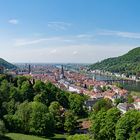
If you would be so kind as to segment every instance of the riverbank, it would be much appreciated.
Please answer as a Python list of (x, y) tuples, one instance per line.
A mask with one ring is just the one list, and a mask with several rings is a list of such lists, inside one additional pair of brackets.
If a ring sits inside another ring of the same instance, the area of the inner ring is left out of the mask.
[[(119, 80), (121, 81), (118, 80), (117, 83), (119, 82), (124, 88), (131, 92), (131, 91), (140, 92), (140, 82), (139, 81), (131, 80)], [(87, 75), (91, 78), (93, 78), (98, 81), (108, 81), (106, 80), (111, 81), (112, 79), (112, 83), (115, 83), (115, 79), (116, 79), (120, 79), (117, 77), (106, 75), (94, 73), (88, 73)]]
[(140, 82), (140, 79), (137, 79), (123, 76), (119, 76), (120, 74), (117, 75), (117, 76), (111, 73), (107, 72), (99, 72), (101, 73), (97, 72), (91, 72), (87, 74), (92, 74), (105, 76), (110, 77), (113, 79), (122, 80), (128, 80), (138, 82)]

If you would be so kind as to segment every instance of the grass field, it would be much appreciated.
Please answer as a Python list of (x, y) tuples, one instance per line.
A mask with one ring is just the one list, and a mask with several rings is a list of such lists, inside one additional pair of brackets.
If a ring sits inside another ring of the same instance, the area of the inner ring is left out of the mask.
[(43, 138), (35, 136), (22, 134), (14, 133), (9, 133), (4, 136), (6, 137), (0, 138), (0, 140), (66, 140), (67, 135), (66, 137), (66, 135), (58, 134), (57, 134), (53, 137), (47, 138)]

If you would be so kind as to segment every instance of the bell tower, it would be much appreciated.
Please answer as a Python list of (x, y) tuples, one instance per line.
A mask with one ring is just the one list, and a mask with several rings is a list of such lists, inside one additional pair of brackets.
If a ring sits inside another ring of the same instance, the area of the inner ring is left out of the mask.
[(65, 78), (64, 73), (63, 65), (61, 66), (61, 70), (60, 79), (61, 79)]

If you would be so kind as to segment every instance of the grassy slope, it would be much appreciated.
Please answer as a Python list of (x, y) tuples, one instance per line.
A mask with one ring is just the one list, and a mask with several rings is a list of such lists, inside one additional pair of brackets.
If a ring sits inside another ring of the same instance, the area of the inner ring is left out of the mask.
[(13, 133), (9, 133), (5, 135), (13, 140), (50, 140), (48, 139), (42, 138), (35, 136), (28, 135), (20, 134)]
[(54, 137), (50, 138), (43, 138), (35, 136), (28, 135), (15, 133), (9, 133), (5, 135), (7, 136), (1, 139), (0, 140), (65, 140), (66, 138), (66, 136), (60, 134), (56, 134)]

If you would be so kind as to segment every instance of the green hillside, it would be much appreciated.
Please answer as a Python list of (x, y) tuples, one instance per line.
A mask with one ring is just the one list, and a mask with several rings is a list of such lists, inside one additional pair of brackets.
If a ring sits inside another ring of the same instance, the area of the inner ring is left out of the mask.
[(140, 74), (140, 47), (138, 47), (121, 56), (112, 58), (109, 58), (102, 61), (89, 66), (91, 70), (95, 70), (96, 69), (108, 71), (113, 72), (125, 73), (130, 75), (133, 74)]
[(8, 62), (1, 58), (0, 59), (0, 66), (2, 66), (6, 68), (7, 69), (12, 69), (16, 68), (16, 66)]

